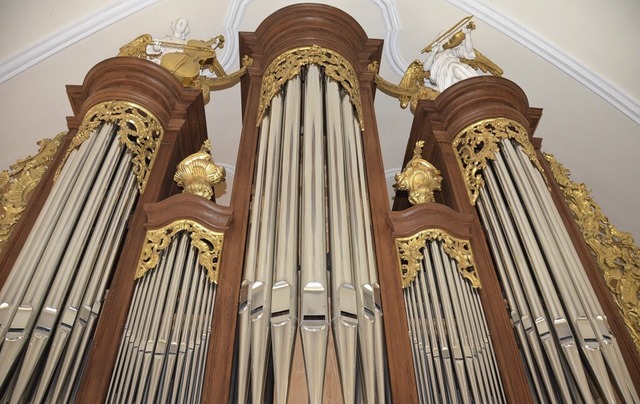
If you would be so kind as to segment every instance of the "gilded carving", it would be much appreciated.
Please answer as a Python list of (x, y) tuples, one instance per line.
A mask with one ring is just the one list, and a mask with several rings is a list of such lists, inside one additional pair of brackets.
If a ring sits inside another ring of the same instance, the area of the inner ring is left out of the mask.
[(314, 45), (310, 47), (303, 47), (290, 50), (277, 57), (265, 70), (263, 77), (258, 115), (256, 126), (260, 125), (262, 118), (273, 98), (287, 81), (300, 74), (302, 66), (316, 64), (325, 68), (324, 73), (341, 84), (350, 96), (351, 101), (355, 107), (362, 131), (364, 130), (363, 115), (358, 79), (355, 71), (348, 61), (334, 51)]
[(153, 230), (148, 230), (146, 234), (146, 241), (142, 250), (135, 275), (135, 279), (141, 278), (150, 270), (156, 267), (160, 258), (160, 252), (167, 248), (175, 235), (181, 231), (186, 231), (190, 233), (191, 241), (191, 245), (198, 249), (198, 263), (207, 270), (207, 275), (210, 282), (218, 283), (218, 264), (222, 250), (224, 238), (223, 234), (209, 230), (195, 221), (186, 220), (178, 220), (162, 228)]
[(472, 46), (471, 31), (476, 28), (471, 16), (467, 16), (440, 35), (421, 51), (428, 54), (424, 62), (417, 59), (410, 63), (398, 86), (384, 79), (379, 75), (377, 61), (369, 65), (369, 70), (376, 73), (374, 80), (380, 90), (386, 94), (398, 98), (403, 109), (410, 105), (413, 113), (419, 100), (434, 100), (445, 89), (462, 80), (480, 75), (477, 70), (497, 76), (502, 76), (503, 70)]
[(480, 190), (484, 185), (484, 180), (481, 173), (487, 165), (487, 160), (495, 160), (495, 156), (499, 149), (499, 143), (505, 139), (513, 139), (521, 145), (524, 152), (541, 173), (543, 171), (542, 167), (536, 157), (535, 151), (523, 126), (512, 120), (505, 118), (489, 118), (465, 127), (454, 139), (452, 145), (458, 157), (458, 162), (467, 190), (471, 203), (475, 205)]
[(174, 179), (178, 186), (183, 187), (183, 193), (189, 193), (201, 196), (210, 200), (214, 193), (213, 186), (225, 180), (225, 171), (224, 167), (218, 166), (213, 162), (210, 152), (211, 148), (210, 140), (206, 140), (200, 150), (200, 151), (189, 156), (178, 164)]
[(125, 101), (108, 101), (94, 106), (86, 114), (76, 136), (74, 137), (56, 174), (56, 178), (71, 152), (89, 138), (90, 134), (103, 123), (109, 122), (118, 125), (118, 138), (132, 153), (133, 170), (137, 178), (139, 191), (143, 193), (155, 159), (156, 153), (161, 143), (164, 131), (159, 121), (146, 109), (133, 103)]
[(440, 93), (439, 91), (425, 85), (425, 79), (428, 78), (428, 72), (424, 71), (422, 62), (418, 60), (414, 60), (408, 67), (398, 85), (396, 85), (382, 78), (378, 73), (379, 66), (376, 61), (372, 62), (368, 67), (369, 70), (376, 73), (374, 80), (378, 89), (386, 94), (396, 98), (400, 101), (400, 105), (404, 110), (409, 104), (411, 112), (415, 111), (418, 100), (435, 100)]
[(426, 246), (426, 241), (439, 241), (447, 254), (457, 262), (457, 267), (459, 274), (470, 282), (472, 287), (477, 288), (481, 288), (480, 281), (475, 270), (474, 261), (470, 245), (468, 241), (456, 238), (439, 229), (428, 229), (419, 232), (412, 236), (396, 239), (396, 246), (401, 269), (402, 284), (404, 288), (408, 287), (417, 276), (420, 270), (423, 257), (423, 250)]
[(8, 239), (14, 226), (18, 221), (28, 202), (34, 188), (38, 185), (61, 144), (63, 138), (67, 132), (62, 132), (52, 139), (45, 139), (38, 141), (39, 149), (38, 153), (32, 157), (30, 156), (18, 161), (7, 170), (0, 172), (0, 206), (2, 209), (0, 212), (0, 252), (4, 244)]
[(435, 202), (434, 192), (440, 190), (442, 181), (441, 172), (429, 162), (421, 158), (422, 149), (424, 145), (424, 141), (417, 141), (414, 149), (412, 158), (401, 173), (397, 173), (395, 177), (396, 182), (393, 186), (400, 190), (408, 191), (408, 195), (409, 201), (412, 205), (430, 202)]
[(636, 246), (632, 234), (620, 231), (610, 223), (608, 219), (603, 213), (600, 206), (594, 201), (585, 185), (576, 183), (569, 178), (570, 172), (565, 168), (550, 154), (545, 154), (545, 158), (549, 162), (552, 173), (562, 191), (566, 202), (571, 210), (587, 244), (591, 247), (606, 284), (611, 292), (627, 326), (636, 348), (640, 353), (640, 249)]
[(143, 34), (120, 48), (118, 56), (137, 57), (155, 62), (168, 70), (181, 81), (183, 85), (199, 89), (202, 92), (205, 104), (210, 100), (210, 91), (228, 88), (238, 83), (240, 79), (246, 72), (252, 61), (247, 55), (243, 59), (242, 66), (238, 71), (231, 74), (227, 74), (217, 58), (216, 50), (224, 47), (225, 39), (222, 34), (207, 40), (186, 39), (189, 33), (189, 23), (185, 18), (181, 17), (171, 23), (172, 33), (161, 39), (154, 39), (150, 34)]

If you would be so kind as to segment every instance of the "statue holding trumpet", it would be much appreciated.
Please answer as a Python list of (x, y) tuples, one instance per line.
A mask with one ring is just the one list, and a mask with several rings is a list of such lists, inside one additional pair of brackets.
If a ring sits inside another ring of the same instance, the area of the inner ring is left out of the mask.
[(440, 35), (422, 50), (422, 53), (427, 53), (427, 57), (423, 64), (424, 68), (428, 73), (428, 80), (441, 92), (452, 85), (462, 80), (479, 75), (476, 69), (496, 75), (502, 75), (502, 70), (473, 47), (471, 33), (476, 27), (472, 16), (468, 16)]
[(501, 77), (503, 70), (474, 48), (471, 33), (476, 27), (471, 15), (464, 18), (449, 29), (441, 33), (428, 45), (421, 52), (427, 54), (425, 61), (416, 59), (407, 68), (400, 83), (396, 85), (382, 78), (378, 73), (378, 67), (375, 63), (369, 66), (370, 70), (376, 72), (375, 81), (380, 90), (399, 99), (401, 107), (406, 108), (409, 104), (413, 112), (419, 99), (434, 100), (443, 91), (452, 85), (462, 80), (480, 75), (479, 71)]

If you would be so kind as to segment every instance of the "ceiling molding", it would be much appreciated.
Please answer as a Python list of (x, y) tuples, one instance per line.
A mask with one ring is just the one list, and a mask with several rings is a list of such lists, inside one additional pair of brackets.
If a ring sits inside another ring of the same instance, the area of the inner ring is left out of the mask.
[[(371, 0), (379, 9), (384, 23), (385, 35), (385, 45), (383, 49), (384, 55), (388, 60), (392, 69), (400, 76), (403, 76), (408, 64), (399, 52), (398, 37), (401, 28), (395, 0)], [(234, 70), (234, 65), (238, 59), (239, 46), (238, 43), (238, 32), (248, 6), (253, 0), (233, 0), (227, 9), (227, 13), (224, 21), (223, 30), (225, 38), (225, 46), (219, 60), (225, 70), (230, 71)]]
[(387, 182), (391, 181), (395, 181), (395, 175), (401, 172), (402, 171), (402, 167), (394, 167), (387, 169), (384, 171), (385, 179)]
[(409, 64), (399, 52), (398, 37), (401, 27), (395, 0), (372, 0), (379, 8), (384, 24), (385, 34), (383, 52), (391, 67), (401, 78), (403, 76)]
[(247, 7), (253, 0), (233, 0), (229, 5), (223, 25), (223, 34), (225, 38), (225, 45), (219, 60), (221, 64), (226, 71), (234, 71), (234, 65), (238, 59), (239, 49), (238, 35), (240, 25), (243, 19)]
[(600, 96), (635, 122), (640, 125), (640, 106), (639, 102), (614, 85), (595, 73), (580, 62), (576, 60), (554, 45), (546, 41), (542, 37), (506, 16), (496, 9), (479, 0), (447, 0), (447, 1), (490, 25), (552, 64)]
[(71, 45), (114, 23), (135, 13), (140, 10), (160, 1), (158, 0), (119, 0), (81, 19), (74, 22), (68, 26), (9, 57), (0, 62), (0, 84)]

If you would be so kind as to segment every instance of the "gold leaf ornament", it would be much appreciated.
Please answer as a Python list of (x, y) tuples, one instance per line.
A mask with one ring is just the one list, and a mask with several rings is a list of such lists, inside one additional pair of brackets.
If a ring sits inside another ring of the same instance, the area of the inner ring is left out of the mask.
[(473, 256), (469, 242), (465, 240), (458, 239), (439, 229), (427, 229), (417, 233), (412, 236), (396, 239), (396, 247), (401, 269), (402, 288), (406, 288), (415, 280), (422, 266), (422, 262), (424, 258), (423, 251), (428, 241), (438, 241), (448, 256), (456, 261), (459, 274), (470, 282), (472, 287), (477, 288), (481, 288), (481, 284), (476, 272)]
[(148, 230), (146, 234), (146, 240), (139, 259), (135, 277), (137, 279), (142, 277), (157, 266), (160, 259), (160, 253), (169, 246), (175, 235), (182, 231), (186, 231), (190, 233), (191, 241), (191, 245), (198, 250), (198, 263), (207, 270), (207, 275), (210, 282), (218, 283), (218, 263), (222, 252), (224, 237), (222, 233), (215, 232), (194, 221), (185, 219), (175, 221), (168, 225), (159, 229)]

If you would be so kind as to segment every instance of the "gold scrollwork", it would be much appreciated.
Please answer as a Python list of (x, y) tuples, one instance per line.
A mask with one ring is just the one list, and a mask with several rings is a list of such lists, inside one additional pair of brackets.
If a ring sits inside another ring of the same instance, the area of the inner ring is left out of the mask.
[(72, 140), (63, 160), (56, 173), (56, 179), (71, 152), (89, 138), (90, 134), (103, 123), (110, 122), (118, 125), (118, 138), (132, 153), (133, 170), (137, 178), (139, 191), (143, 193), (155, 159), (156, 153), (162, 141), (164, 130), (156, 117), (144, 108), (131, 102), (114, 100), (95, 105), (86, 114), (76, 136)]
[(417, 141), (414, 149), (412, 158), (401, 173), (397, 173), (395, 177), (396, 182), (393, 186), (400, 190), (408, 191), (408, 197), (409, 201), (412, 205), (430, 202), (435, 202), (434, 192), (441, 190), (441, 183), (443, 179), (439, 170), (426, 160), (421, 158), (422, 149), (424, 146), (425, 141)]
[(425, 79), (429, 77), (429, 72), (424, 71), (422, 62), (418, 60), (414, 60), (407, 68), (399, 84), (396, 85), (386, 80), (379, 75), (379, 67), (376, 60), (368, 65), (368, 70), (375, 73), (374, 80), (379, 90), (386, 94), (396, 98), (400, 101), (400, 105), (404, 110), (409, 104), (411, 112), (415, 112), (418, 100), (435, 100), (440, 93), (438, 90), (425, 86)]
[(191, 243), (199, 251), (198, 260), (199, 264), (206, 268), (209, 281), (217, 284), (218, 278), (218, 264), (222, 250), (224, 238), (224, 234), (212, 231), (194, 221), (185, 219), (186, 220), (178, 220), (160, 229), (148, 230), (146, 234), (146, 241), (142, 250), (135, 275), (135, 279), (141, 278), (150, 270), (156, 267), (159, 261), (159, 255), (161, 251), (167, 248), (176, 234), (181, 231), (186, 231), (190, 233)]
[(587, 244), (591, 247), (606, 284), (611, 292), (637, 349), (640, 353), (640, 250), (634, 241), (633, 236), (629, 233), (620, 231), (610, 223), (608, 219), (603, 213), (600, 206), (593, 200), (585, 184), (573, 182), (569, 177), (570, 172), (557, 161), (553, 155), (545, 153), (545, 159), (549, 162), (552, 174), (560, 187), (566, 202), (573, 214)]
[(471, 203), (475, 206), (480, 190), (484, 185), (484, 180), (482, 176), (482, 171), (487, 165), (487, 160), (494, 160), (496, 154), (499, 150), (499, 143), (504, 139), (513, 139), (521, 145), (525, 153), (540, 172), (544, 171), (536, 157), (535, 151), (523, 126), (516, 122), (507, 118), (500, 117), (487, 119), (475, 123), (462, 130), (453, 140), (452, 145), (458, 157), (458, 163), (465, 182)]
[(213, 186), (225, 180), (225, 168), (217, 165), (213, 161), (210, 153), (211, 147), (211, 142), (207, 139), (203, 144), (199, 152), (190, 155), (178, 164), (174, 179), (178, 186), (183, 187), (183, 193), (189, 193), (201, 196), (209, 200), (214, 195)]
[(396, 246), (401, 269), (402, 287), (406, 289), (417, 276), (420, 270), (423, 257), (423, 250), (426, 246), (426, 241), (440, 241), (445, 252), (458, 263), (457, 268), (461, 276), (469, 281), (474, 288), (481, 288), (481, 284), (476, 272), (473, 256), (469, 242), (451, 236), (447, 233), (438, 229), (426, 229), (412, 236), (396, 239)]
[(28, 202), (34, 188), (38, 185), (61, 144), (63, 138), (68, 132), (61, 132), (52, 139), (45, 139), (38, 141), (39, 149), (38, 153), (32, 157), (27, 157), (18, 161), (7, 170), (0, 172), (0, 214), (0, 252), (3, 245), (8, 239), (13, 227), (18, 221)]
[(273, 98), (287, 81), (300, 74), (302, 66), (316, 64), (324, 67), (326, 75), (340, 83), (350, 96), (352, 102), (357, 112), (361, 130), (364, 130), (363, 115), (358, 79), (354, 69), (346, 59), (334, 51), (316, 45), (308, 47), (303, 47), (290, 50), (275, 58), (265, 71), (263, 77), (258, 115), (256, 126), (260, 125), (263, 116)]

